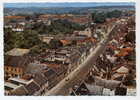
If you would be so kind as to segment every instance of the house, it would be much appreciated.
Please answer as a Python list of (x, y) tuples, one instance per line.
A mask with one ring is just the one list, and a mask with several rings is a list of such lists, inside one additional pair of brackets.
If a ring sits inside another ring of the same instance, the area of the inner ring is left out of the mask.
[(81, 83), (75, 90), (74, 87), (70, 93), (70, 95), (75, 95), (73, 96), (80, 95), (102, 95), (103, 91), (103, 87), (91, 84), (89, 84), (85, 82), (81, 82)]
[(126, 75), (129, 73), (130, 69), (128, 66), (130, 64), (126, 64), (128, 63), (123, 61), (123, 64), (119, 64), (115, 67), (112, 69), (112, 73), (113, 71), (112, 76), (112, 80), (123, 81), (121, 80), (125, 77), (123, 76)]
[(47, 66), (49, 67), (49, 68), (54, 70), (56, 74), (57, 75), (55, 79), (57, 80), (55, 81), (59, 81), (63, 79), (66, 75), (68, 68), (68, 66), (64, 64), (51, 64)]
[(26, 90), (28, 91), (28, 95), (32, 95), (36, 93), (35, 92), (39, 91), (40, 87), (34, 80), (32, 80), (26, 85), (25, 86)]
[(121, 82), (120, 81), (112, 80), (108, 80), (102, 79), (98, 77), (95, 77), (94, 80), (96, 85), (100, 86), (104, 86), (102, 87), (110, 89), (114, 89), (119, 86), (120, 86)]
[(44, 69), (48, 68), (46, 65), (34, 63), (29, 63), (27, 66), (27, 67), (25, 71), (26, 74), (34, 74), (39, 73)]
[(40, 40), (49, 44), (52, 39), (54, 39), (54, 37), (52, 36), (40, 35), (39, 36)]
[(68, 45), (72, 43), (72, 41), (68, 40), (60, 40), (60, 41), (63, 45), (64, 46)]
[(86, 83), (82, 83), (75, 91), (75, 94), (78, 95), (88, 95), (89, 93), (89, 91), (85, 84)]
[(133, 48), (129, 47), (125, 47), (127, 48), (121, 48), (119, 53), (114, 56), (120, 57), (123, 57), (129, 55), (133, 50)]
[(6, 53), (5, 56), (4, 71), (6, 72), (4, 73), (5, 75), (6, 80), (8, 77), (22, 77), (28, 64), (30, 61), (28, 54), (30, 50), (29, 49), (25, 49), (15, 48), (11, 50)]
[(127, 94), (127, 88), (125, 87), (117, 87), (115, 90), (115, 95), (118, 95), (123, 96)]
[(12, 90), (17, 88), (18, 86), (18, 85), (8, 82), (6, 82), (4, 83), (5, 95), (9, 95)]
[(33, 77), (27, 80), (28, 79), (18, 78), (14, 77), (16, 78), (9, 78), (7, 82), (6, 81), (4, 85), (5, 87), (5, 94), (8, 95), (14, 95), (18, 96), (23, 95), (41, 95), (45, 93), (48, 89), (47, 90), (48, 86), (48, 83), (45, 77), (40, 73), (41, 74), (35, 73), (37, 74), (33, 75)]
[(86, 28), (84, 31), (80, 31), (79, 30), (78, 35), (83, 35), (89, 37), (93, 36), (92, 35), (91, 29), (90, 28)]
[(39, 91), (40, 87), (39, 86), (34, 80), (32, 80), (28, 81), (29, 82), (25, 85), (21, 85), (21, 84), (16, 88), (14, 89), (9, 92), (9, 95), (21, 96), (26, 95), (34, 95), (35, 93), (35, 92)]
[(27, 85), (28, 84), (28, 80), (26, 80), (21, 78), (13, 77), (15, 78), (10, 78), (9, 77), (8, 82), (13, 83), (17, 85)]
[[(26, 80), (19, 78), (9, 78), (7, 82), (4, 83), (5, 91), (5, 95), (22, 95), (27, 94), (27, 90), (26, 92), (25, 88), (21, 87), (27, 85), (29, 82), (30, 81)], [(15, 94), (15, 91), (19, 91), (17, 92)], [(20, 90), (21, 89), (23, 90)], [(25, 90), (25, 91), (24, 92), (24, 90)], [(19, 92), (20, 92), (20, 93), (19, 94)]]
[(47, 92), (48, 84), (48, 77), (45, 76), (43, 72), (43, 70), (45, 70), (49, 69), (46, 65), (42, 64), (31, 63), (29, 64), (28, 65), (28, 66), (26, 70), (26, 74), (21, 78), (30, 79), (28, 80), (32, 79), (40, 86), (40, 90), (38, 90), (38, 93), (37, 91), (35, 95), (41, 95), (45, 93), (46, 90)]
[(102, 86), (92, 85), (94, 84), (89, 84), (85, 83), (85, 84), (89, 91), (89, 94), (87, 95), (102, 95), (103, 94), (103, 90), (104, 90)]
[(25, 95), (23, 96), (28, 95), (28, 92), (26, 88), (24, 87), (26, 86), (21, 85), (20, 86), (9, 93), (9, 95), (21, 96)]
[(130, 71), (129, 70), (127, 67), (123, 66), (120, 67), (120, 68), (116, 70), (117, 73), (122, 74), (126, 74)]
[(59, 64), (57, 63), (65, 64), (69, 64), (70, 62), (70, 57), (71, 55), (68, 50), (68, 53), (66, 49), (66, 51), (64, 50), (60, 51), (62, 50), (57, 50), (53, 52), (49, 52), (47, 56), (43, 57), (43, 61), (40, 62), (44, 62), (46, 64), (52, 63), (56, 63)]
[(37, 91), (36, 92), (35, 96), (36, 95), (40, 95), (44, 94), (47, 90), (48, 92), (48, 80), (41, 72), (39, 73), (34, 74), (33, 80), (40, 86), (40, 89)]
[(58, 81), (56, 81), (57, 76), (56, 72), (52, 69), (48, 68), (50, 69), (44, 70), (42, 71), (44, 72), (42, 72), (47, 79), (48, 83), (48, 89), (49, 89), (56, 85)]
[(12, 31), (17, 32), (23, 32), (24, 30), (24, 28), (20, 28), (16, 27), (18, 28), (12, 28)]
[(115, 94), (115, 89), (113, 90), (105, 88), (104, 87), (102, 95), (105, 96), (114, 96)]
[(12, 25), (4, 25), (4, 28), (12, 28)]
[(122, 81), (122, 80), (124, 76), (124, 75), (118, 73), (114, 73), (112, 76), (112, 80)]

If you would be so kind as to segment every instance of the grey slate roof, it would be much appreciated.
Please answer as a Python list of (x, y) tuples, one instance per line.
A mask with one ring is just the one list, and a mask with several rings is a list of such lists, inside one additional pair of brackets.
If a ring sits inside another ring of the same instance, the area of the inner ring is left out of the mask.
[(34, 95), (32, 94), (40, 89), (40, 88), (38, 84), (37, 84), (32, 80), (29, 84), (24, 87), (27, 89), (28, 93), (28, 95)]
[(40, 85), (40, 87), (46, 83), (47, 83), (47, 79), (40, 73), (41, 74), (36, 73), (38, 74), (35, 74), (34, 78), (33, 78), (36, 83)]
[(29, 94), (28, 93), (28, 92), (24, 86), (22, 85), (20, 86), (16, 89), (11, 92), (11, 95), (21, 96)]

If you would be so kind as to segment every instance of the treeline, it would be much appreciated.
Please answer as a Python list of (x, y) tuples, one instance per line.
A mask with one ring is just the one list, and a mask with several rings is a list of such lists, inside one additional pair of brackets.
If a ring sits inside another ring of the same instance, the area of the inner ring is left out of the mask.
[(63, 20), (57, 19), (59, 20), (52, 20), (50, 25), (48, 25), (42, 22), (36, 23), (33, 25), (32, 29), (35, 30), (40, 34), (56, 34), (54, 35), (59, 34), (69, 34), (73, 33), (74, 30), (82, 30), (86, 28), (84, 27), (86, 26), (82, 25), (68, 21), (69, 20)]
[(107, 18), (118, 18), (122, 16), (122, 11), (118, 10), (112, 10), (114, 11), (104, 12), (96, 12), (92, 13), (92, 20), (96, 23), (104, 23), (105, 22)]

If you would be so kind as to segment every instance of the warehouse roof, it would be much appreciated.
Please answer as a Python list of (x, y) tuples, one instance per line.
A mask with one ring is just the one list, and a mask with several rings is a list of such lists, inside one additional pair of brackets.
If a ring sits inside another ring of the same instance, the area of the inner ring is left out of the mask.
[(15, 48), (11, 50), (6, 53), (6, 55), (15, 56), (22, 56), (29, 53), (30, 50), (28, 49)]

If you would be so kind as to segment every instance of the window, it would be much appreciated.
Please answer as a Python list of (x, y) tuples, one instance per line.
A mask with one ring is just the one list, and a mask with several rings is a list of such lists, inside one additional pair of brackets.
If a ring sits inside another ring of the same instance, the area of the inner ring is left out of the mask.
[(15, 72), (18, 70), (15, 68), (12, 70)]
[(14, 77), (16, 75), (12, 74), (10, 75)]
[(18, 72), (21, 73), (22, 73), (22, 69), (18, 69)]
[(6, 67), (7, 72), (8, 71), (8, 67)]

